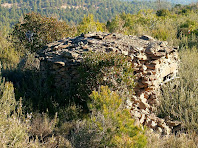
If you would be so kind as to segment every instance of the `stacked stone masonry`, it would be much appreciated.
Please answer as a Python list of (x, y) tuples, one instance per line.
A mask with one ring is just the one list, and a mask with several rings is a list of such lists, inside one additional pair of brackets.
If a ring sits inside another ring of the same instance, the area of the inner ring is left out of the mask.
[(156, 40), (151, 37), (145, 35), (140, 37), (132, 36), (128, 36), (120, 34), (98, 33), (89, 33), (73, 38), (66, 38), (56, 42), (48, 44), (45, 49), (40, 52), (40, 68), (44, 76), (51, 74), (55, 75), (55, 86), (63, 88), (65, 91), (69, 90), (71, 80), (78, 77), (77, 66), (79, 66), (83, 59), (83, 53), (91, 51), (94, 52), (102, 52), (112, 54), (110, 53), (114, 52), (118, 54), (122, 54), (130, 57), (134, 70), (135, 80), (136, 84), (135, 89), (135, 95), (131, 99), (126, 101), (126, 106), (131, 110), (131, 114), (134, 119), (135, 117), (136, 124), (140, 124), (145, 125), (156, 131), (158, 131), (164, 134), (170, 134), (172, 130), (176, 127), (180, 126), (181, 123), (173, 121), (167, 121), (164, 119), (158, 118), (153, 112), (157, 104), (158, 106), (158, 96), (160, 92), (160, 86), (170, 80), (175, 78), (178, 70), (178, 61), (177, 48), (170, 47), (166, 41), (160, 41)]

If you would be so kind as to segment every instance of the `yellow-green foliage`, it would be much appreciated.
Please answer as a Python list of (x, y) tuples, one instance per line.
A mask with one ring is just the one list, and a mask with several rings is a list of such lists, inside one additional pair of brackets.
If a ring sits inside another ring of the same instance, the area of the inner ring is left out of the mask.
[(78, 34), (92, 32), (101, 31), (101, 32), (105, 30), (105, 26), (104, 24), (99, 22), (98, 20), (97, 23), (94, 19), (94, 15), (92, 14), (87, 15), (89, 16), (84, 16), (84, 17), (77, 27), (78, 31)]
[(0, 32), (0, 59), (1, 63), (4, 68), (8, 67), (12, 67), (17, 65), (19, 61), (19, 59), (20, 53), (16, 51), (16, 50), (13, 46), (6, 38), (7, 35), (3, 32)]
[(27, 147), (31, 145), (28, 140), (29, 140), (28, 133), (27, 134), (28, 127), (26, 123), (27, 122), (30, 120), (27, 118), (26, 122), (23, 122), (20, 118), (21, 114), (19, 113), (21, 112), (15, 112), (17, 105), (19, 105), (18, 107), (18, 111), (21, 109), (21, 104), (19, 104), (16, 102), (14, 93), (14, 89), (12, 83), (5, 83), (1, 78), (0, 98), (0, 147)]
[[(77, 82), (77, 89), (74, 90), (78, 97), (89, 102), (88, 107), (89, 111), (92, 113), (88, 115), (88, 118), (82, 121), (77, 121), (75, 128), (72, 132), (71, 137), (71, 142), (74, 147), (138, 147), (142, 147), (146, 144), (146, 140), (144, 136), (144, 132), (141, 127), (137, 127), (133, 125), (133, 119), (131, 118), (129, 110), (123, 108), (123, 104), (126, 100), (130, 98), (133, 93), (134, 83), (133, 69), (129, 58), (119, 54), (111, 53), (113, 54), (103, 53), (93, 53), (91, 52), (84, 55), (84, 60), (81, 65), (79, 69), (78, 68), (81, 78)], [(68, 127), (68, 124), (63, 124), (62, 129), (65, 129), (64, 126)], [(65, 117), (71, 120), (65, 111), (66, 115)], [(111, 92), (109, 88), (112, 90), (116, 90), (116, 92)], [(72, 113), (71, 115), (75, 118), (76, 115)], [(95, 89), (101, 91), (91, 91)], [(90, 93), (92, 93), (89, 99), (88, 97)], [(68, 132), (67, 127), (64, 131)], [(75, 106), (73, 111), (75, 112), (76, 109)], [(100, 85), (107, 85), (105, 87)], [(61, 115), (63, 118), (64, 116), (62, 113)]]
[(169, 117), (172, 119), (182, 121), (189, 130), (194, 131), (192, 130), (198, 131), (198, 114), (197, 110), (198, 106), (198, 59), (198, 53), (196, 48), (195, 48), (191, 50), (182, 50), (180, 53), (181, 60), (178, 78), (169, 84), (164, 86), (163, 90), (163, 94), (161, 100), (161, 105), (157, 111), (159, 116), (164, 117)]
[(183, 35), (190, 35), (194, 34), (198, 35), (198, 27), (197, 23), (198, 21), (198, 17), (197, 12), (192, 10), (187, 13), (178, 13), (175, 7), (172, 11), (166, 10), (158, 10), (157, 15), (154, 11), (150, 10), (142, 10), (138, 12), (140, 13), (134, 14), (127, 14), (123, 13), (117, 16), (106, 24), (107, 29), (111, 32), (124, 33), (124, 34), (139, 35), (145, 34), (153, 36), (155, 38), (162, 40), (166, 40), (170, 43), (174, 45), (179, 45), (180, 41), (180, 37)]
[(93, 91), (90, 97), (91, 99), (89, 104), (88, 104), (91, 114), (87, 119), (82, 121), (78, 121), (75, 128), (71, 134), (71, 142), (74, 147), (109, 147), (124, 148), (122, 147), (131, 148), (140, 148), (146, 146), (146, 138), (144, 135), (144, 131), (143, 127), (134, 125), (134, 121), (131, 117), (129, 110), (123, 107), (124, 99), (119, 96), (118, 93), (109, 89), (108, 86), (101, 86), (98, 91)]
[(198, 27), (198, 22), (195, 20), (189, 20), (191, 19), (187, 20), (180, 25), (180, 32), (181, 32), (186, 35), (190, 35), (190, 34), (194, 33), (198, 35), (197, 33)]
[(130, 19), (129, 22), (124, 22), (120, 16), (118, 15), (116, 15), (114, 19), (113, 18), (111, 22), (109, 21), (108, 21), (106, 26), (109, 32), (121, 33), (126, 34), (127, 34), (127, 30), (128, 29), (124, 28), (125, 23), (129, 23), (127, 24), (132, 26), (134, 22), (130, 22)]
[(96, 126), (99, 131), (98, 131), (101, 135), (99, 136), (102, 136), (100, 142), (102, 146), (113, 147), (121, 147), (119, 148), (125, 147), (129, 148), (134, 147), (144, 147), (146, 143), (146, 139), (144, 135), (144, 133), (141, 127), (134, 126), (134, 120), (131, 118), (130, 113), (128, 109), (123, 108), (123, 101), (116, 92), (109, 91), (111, 90), (106, 86), (101, 86), (99, 91), (93, 91), (91, 95), (90, 94), (91, 100), (91, 104), (90, 102), (89, 107), (92, 112), (91, 121), (89, 122), (93, 122)]

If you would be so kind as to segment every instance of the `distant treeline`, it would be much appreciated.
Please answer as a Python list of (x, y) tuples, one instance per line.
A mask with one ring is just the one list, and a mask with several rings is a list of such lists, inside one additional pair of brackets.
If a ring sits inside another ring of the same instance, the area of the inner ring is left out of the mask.
[[(147, 2), (136, 1), (128, 2), (130, 1), (112, 0), (1, 0), (0, 11), (0, 28), (3, 28), (3, 26), (10, 27), (18, 21), (23, 15), (32, 11), (39, 13), (42, 15), (51, 16), (55, 17), (60, 20), (63, 20), (70, 24), (76, 24), (80, 22), (84, 16), (84, 15), (93, 14), (96, 19), (101, 22), (106, 22), (106, 21), (111, 19), (122, 12), (129, 13), (133, 14), (137, 12), (141, 9), (158, 9), (159, 6), (157, 2), (152, 1), (154, 2), (149, 1)], [(171, 8), (171, 4), (169, 3), (164, 4), (163, 2), (163, 7), (170, 8)]]

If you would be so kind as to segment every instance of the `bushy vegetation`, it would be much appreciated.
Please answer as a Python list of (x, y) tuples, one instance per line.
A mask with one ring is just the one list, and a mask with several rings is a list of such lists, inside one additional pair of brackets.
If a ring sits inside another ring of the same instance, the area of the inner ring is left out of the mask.
[[(113, 53), (112, 54), (104, 53), (89, 53), (84, 55), (84, 59), (85, 59), (80, 68), (79, 71), (81, 73), (82, 77), (80, 81), (83, 85), (79, 87), (82, 91), (84, 87), (85, 88), (91, 91), (98, 88), (100, 84), (101, 85), (109, 86), (113, 90), (119, 90), (124, 93), (133, 93), (134, 81), (133, 71), (130, 61), (129, 63), (129, 58), (122, 55), (117, 54)], [(85, 93), (90, 95), (90, 92)], [(86, 92), (86, 90), (83, 91)]]
[(64, 21), (58, 21), (57, 19), (53, 18), (44, 17), (39, 14), (33, 12), (25, 15), (23, 20), (15, 25), (12, 34), (13, 39), (12, 40), (17, 47), (18, 45), (19, 50), (25, 49), (29, 51), (34, 52), (41, 48), (48, 43), (54, 41), (59, 40), (66, 36), (70, 36), (75, 33), (72, 32), (73, 28), (69, 27)]
[[(135, 13), (139, 11), (141, 9), (145, 9), (150, 8), (157, 9), (158, 7), (157, 3), (153, 2), (147, 2), (137, 1), (129, 2), (131, 1), (111, 0), (1, 0), (0, 3), (0, 28), (4, 26), (11, 27), (24, 15), (22, 14), (30, 13), (33, 11), (40, 14), (45, 15), (49, 17), (53, 16), (57, 18), (59, 20), (63, 20), (71, 24), (76, 24), (80, 22), (84, 15), (86, 15), (90, 13), (94, 14), (95, 18), (101, 22), (103, 22), (103, 23), (112, 18), (116, 15), (123, 12), (128, 13)], [(162, 2), (167, 4), (163, 5), (167, 8), (171, 8), (171, 4), (166, 2)], [(9, 7), (4, 6), (7, 2)]]
[(152, 147), (159, 148), (197, 148), (198, 140), (197, 142), (197, 137), (196, 133), (190, 134), (183, 134), (173, 135), (161, 137), (160, 138), (159, 134), (149, 132), (146, 134), (148, 138), (146, 148), (154, 148)]
[(124, 108), (122, 99), (116, 92), (112, 91), (106, 86), (101, 86), (98, 91), (93, 91), (91, 95), (90, 94), (91, 101), (89, 104), (89, 108), (91, 112), (91, 118), (86, 121), (77, 128), (72, 135), (72, 139), (74, 143), (74, 147), (125, 147), (127, 148), (138, 147), (140, 148), (146, 146), (146, 137), (144, 136), (144, 132), (141, 127), (133, 126), (134, 120), (130, 116), (129, 110)]
[[(84, 17), (78, 25), (69, 26), (66, 22), (51, 18), (46, 17), (36, 13), (25, 14), (23, 19), (16, 23), (10, 35), (6, 29), (0, 32), (0, 56), (2, 75), (0, 88), (0, 147), (196, 147), (197, 143), (198, 121), (197, 115), (198, 93), (198, 60), (198, 55), (197, 51), (198, 45), (198, 13), (196, 5), (188, 6), (180, 6), (178, 5), (170, 11), (165, 9), (156, 11), (152, 10), (142, 10), (135, 14), (122, 13), (109, 20), (106, 24), (99, 22), (98, 16), (90, 14)], [(156, 114), (160, 117), (181, 121), (188, 132), (188, 134), (171, 135), (170, 137), (158, 137), (157, 135), (149, 133), (142, 127), (134, 126), (129, 111), (124, 106), (125, 101), (130, 98), (133, 92), (134, 82), (133, 70), (128, 58), (117, 54), (109, 54), (89, 53), (84, 55), (84, 60), (78, 70), (80, 77), (77, 82), (73, 82), (72, 91), (66, 95), (60, 90), (52, 88), (53, 79), (49, 78), (47, 82), (44, 83), (40, 75), (35, 51), (43, 47), (46, 43), (61, 39), (61, 38), (89, 32), (90, 31), (105, 31), (136, 35), (147, 34), (161, 40), (167, 40), (172, 46), (179, 46), (180, 63), (180, 67), (177, 79), (167, 84), (162, 88), (161, 105), (157, 110)], [(93, 18), (96, 16), (97, 21)], [(29, 34), (34, 36), (28, 37)], [(50, 6), (54, 6), (52, 2)]]
[(100, 21), (95, 22), (94, 17), (94, 15), (92, 14), (87, 15), (89, 16), (84, 16), (83, 20), (80, 22), (77, 28), (78, 28), (77, 31), (78, 29), (78, 34), (83, 33), (85, 33), (97, 31), (97, 32), (99, 31), (103, 32), (105, 29), (105, 24), (103, 23), (98, 22)]
[(3, 147), (36, 147), (41, 146), (38, 137), (37, 137), (33, 140), (29, 140), (30, 136), (29, 134), (31, 126), (31, 115), (27, 113), (27, 116), (24, 116), (22, 112), (22, 107), (21, 100), (16, 102), (15, 97), (13, 84), (9, 82), (5, 82), (5, 80), (1, 78), (0, 83), (0, 133), (0, 146)]
[(8, 34), (5, 32), (0, 32), (0, 58), (1, 64), (4, 68), (15, 67), (19, 62), (20, 53), (16, 51), (16, 50), (13, 45), (13, 44), (10, 43), (6, 38)]
[[(188, 10), (187, 12), (183, 13), (179, 13), (177, 9), (177, 7), (176, 7), (171, 10), (171, 11), (163, 9), (156, 12), (152, 10), (142, 10), (140, 11), (136, 14), (129, 14), (123, 13), (119, 15), (118, 15), (113, 19), (107, 23), (106, 28), (111, 32), (115, 32), (134, 35), (140, 35), (145, 34), (150, 35), (160, 40), (165, 40), (169, 42), (170, 44), (178, 46), (178, 45), (182, 46), (185, 45), (181, 42), (187, 35), (188, 37), (187, 42), (191, 42), (191, 39), (188, 39), (194, 35), (197, 37), (197, 21), (198, 23), (197, 11), (190, 8), (182, 8)], [(187, 44), (188, 45), (191, 43)]]
[(163, 118), (168, 117), (173, 120), (177, 120), (182, 122), (186, 128), (190, 131), (198, 132), (198, 114), (197, 110), (198, 106), (198, 78), (198, 56), (197, 49), (195, 48), (191, 50), (193, 51), (186, 50), (188, 51), (181, 51), (180, 54), (181, 61), (180, 66), (178, 77), (177, 79), (163, 87), (163, 94), (161, 100), (161, 105), (158, 110), (158, 115)]

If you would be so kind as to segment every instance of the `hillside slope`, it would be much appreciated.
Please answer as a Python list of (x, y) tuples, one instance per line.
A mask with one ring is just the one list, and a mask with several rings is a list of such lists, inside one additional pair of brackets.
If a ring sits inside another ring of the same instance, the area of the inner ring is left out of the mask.
[(0, 10), (0, 26), (11, 26), (18, 21), (20, 17), (22, 17), (23, 14), (28, 13), (32, 11), (37, 12), (43, 15), (56, 17), (60, 20), (63, 20), (70, 23), (70, 24), (74, 24), (79, 23), (79, 22), (83, 17), (83, 16), (92, 13), (95, 17), (95, 18), (101, 22), (105, 22), (110, 19), (114, 17), (114, 16), (123, 12), (128, 13), (133, 13), (137, 12), (141, 9), (155, 9), (159, 6), (154, 2), (129, 2), (117, 0), (41, 0), (11, 0), (3, 0), (1, 1)]

